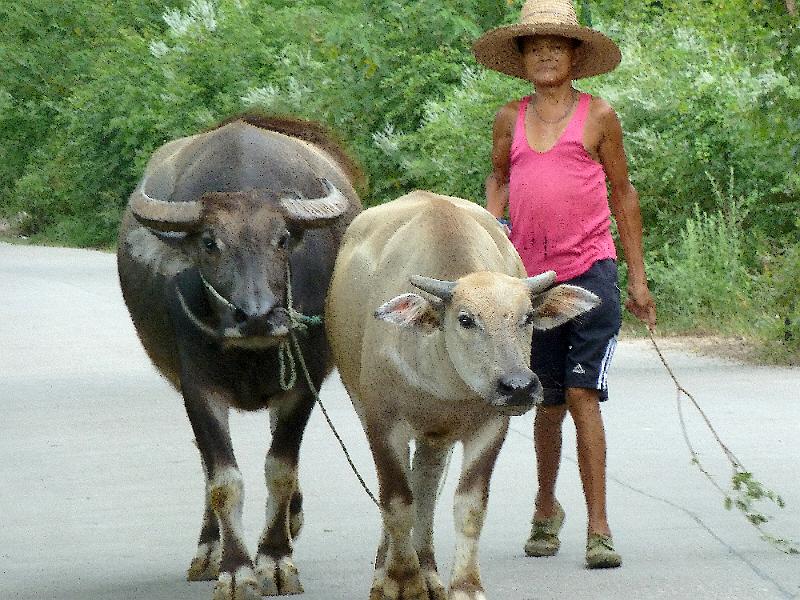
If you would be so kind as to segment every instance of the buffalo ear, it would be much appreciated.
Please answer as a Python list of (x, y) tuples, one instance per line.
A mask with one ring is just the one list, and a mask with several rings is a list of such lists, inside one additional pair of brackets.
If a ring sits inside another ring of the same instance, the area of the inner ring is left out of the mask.
[(415, 329), (427, 333), (439, 328), (441, 320), (440, 306), (429, 301), (416, 293), (405, 293), (391, 299), (376, 309), (374, 313), (375, 318), (379, 319), (403, 328)]
[(600, 303), (600, 299), (593, 293), (583, 288), (577, 286), (561, 284), (543, 293), (532, 296), (534, 316), (533, 324), (535, 328), (542, 330), (550, 329), (559, 326), (575, 317), (592, 309)]

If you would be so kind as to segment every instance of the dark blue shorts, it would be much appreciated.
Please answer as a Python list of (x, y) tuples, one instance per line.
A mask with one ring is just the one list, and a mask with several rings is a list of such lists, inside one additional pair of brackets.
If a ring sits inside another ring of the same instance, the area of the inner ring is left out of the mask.
[(563, 283), (580, 286), (591, 291), (601, 299), (601, 304), (591, 310), (560, 326), (549, 330), (533, 330), (531, 368), (538, 376), (544, 389), (544, 405), (557, 405), (565, 403), (565, 389), (571, 387), (598, 389), (601, 401), (608, 399), (607, 382), (607, 372), (615, 349), (621, 322), (620, 291), (618, 285), (616, 261), (609, 259), (596, 261), (587, 272)]

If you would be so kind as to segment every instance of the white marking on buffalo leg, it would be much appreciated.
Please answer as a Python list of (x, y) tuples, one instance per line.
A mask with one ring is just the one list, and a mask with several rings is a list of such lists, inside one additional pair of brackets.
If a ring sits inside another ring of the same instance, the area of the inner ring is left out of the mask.
[(381, 509), (384, 534), (388, 540), (385, 563), (376, 565), (377, 570), (383, 565), (382, 584), (377, 571), (370, 597), (385, 600), (405, 599), (414, 600), (428, 599), (427, 589), (421, 573), (417, 555), (412, 543), (411, 534), (415, 519), (415, 508), (408, 483), (410, 427), (403, 421), (394, 424), (390, 431), (370, 437), (381, 485)]
[(261, 595), (259, 589), (258, 583), (251, 567), (247, 566), (242, 566), (233, 573), (227, 572), (221, 573), (213, 594), (213, 600), (261, 600)]
[(221, 546), (219, 540), (215, 540), (209, 543), (200, 543), (187, 573), (187, 579), (190, 581), (205, 581), (216, 580), (219, 576), (219, 570), (221, 558)]
[(414, 522), (413, 505), (409, 505), (399, 498), (394, 498), (389, 502), (389, 506), (383, 510), (384, 521), (390, 540), (386, 566), (387, 570), (411, 568), (418, 568), (418, 564), (410, 535)]
[(299, 572), (297, 568), (289, 557), (284, 557), (278, 560), (262, 554), (257, 557), (255, 568), (255, 573), (260, 585), (261, 594), (265, 596), (291, 594), (301, 594), (304, 590), (299, 579)]
[(283, 460), (268, 455), (265, 460), (265, 473), (266, 485), (269, 492), (266, 505), (266, 525), (262, 537), (262, 542), (274, 527), (285, 527), (289, 545), (291, 551), (291, 541), (288, 528), (288, 505), (298, 485), (297, 470), (295, 466)]
[(477, 431), (475, 435), (464, 441), (464, 457), (461, 477), (454, 501), (454, 515), (456, 531), (456, 544), (453, 568), (451, 574), (451, 597), (458, 597), (455, 592), (462, 593), (465, 600), (477, 600), (483, 597), (478, 556), (479, 537), (483, 526), (488, 498), (489, 481), (494, 464), (508, 426), (508, 419), (498, 418), (487, 423)]
[(265, 461), (265, 476), (269, 494), (266, 505), (266, 524), (258, 547), (262, 550), (266, 547), (272, 549), (277, 556), (259, 553), (256, 560), (256, 573), (261, 584), (261, 590), (263, 595), (294, 594), (304, 592), (300, 583), (298, 571), (290, 558), (293, 548), (289, 518), (289, 505), (297, 486), (297, 468), (284, 460), (268, 455)]
[[(219, 519), (220, 531), (223, 557), (241, 557), (241, 561), (247, 563), (239, 568), (246, 568), (253, 577), (249, 556), (243, 536), (242, 517), (242, 511), (244, 500), (244, 488), (241, 474), (237, 468), (229, 466), (218, 471), (209, 483), (209, 496), (208, 501)], [(219, 582), (223, 580), (223, 575), (230, 577), (230, 573), (221, 573)], [(232, 584), (237, 591), (240, 584), (235, 581)]]
[(420, 565), (411, 540), (411, 530), (414, 525), (414, 504), (408, 504), (400, 498), (393, 498), (383, 512), (384, 525), (390, 539), (385, 567), (385, 576), (383, 582), (383, 592), (385, 597), (392, 600), (399, 598), (427, 598), (427, 588), (420, 570)]
[(473, 490), (469, 492), (456, 494), (454, 505), (454, 514), (456, 529), (456, 546), (451, 579), (451, 585), (466, 582), (480, 584), (478, 556), (478, 541), (484, 519), (484, 503), (479, 490)]
[[(208, 467), (201, 452), (201, 462), (206, 482), (205, 492), (203, 521), (198, 548), (187, 572), (187, 580), (194, 581), (217, 580), (219, 573), (222, 551), (218, 518), (211, 503), (211, 484)], [(210, 394), (206, 405), (216, 423), (225, 436), (229, 438), (229, 408), (223, 398), (214, 394)]]
[(483, 592), (478, 590), (470, 591), (456, 590), (452, 590), (448, 596), (448, 600), (488, 600)]
[(242, 476), (238, 469), (234, 467), (227, 467), (220, 470), (211, 480), (208, 487), (210, 504), (214, 509), (220, 520), (230, 524), (239, 525), (233, 533), (241, 534), (241, 516), (244, 497), (244, 490)]

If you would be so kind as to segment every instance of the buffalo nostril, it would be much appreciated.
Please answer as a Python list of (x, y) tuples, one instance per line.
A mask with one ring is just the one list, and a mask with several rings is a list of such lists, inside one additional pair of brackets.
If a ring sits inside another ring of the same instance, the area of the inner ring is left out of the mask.
[(517, 374), (515, 375), (503, 377), (498, 381), (497, 390), (500, 395), (508, 396), (529, 390), (531, 388), (535, 385), (535, 377), (525, 374)]
[(235, 321), (239, 324), (245, 323), (248, 319), (248, 317), (246, 313), (240, 309), (236, 308), (234, 313), (234, 317)]
[(509, 382), (501, 380), (497, 386), (497, 391), (502, 395), (511, 395), (515, 389)]

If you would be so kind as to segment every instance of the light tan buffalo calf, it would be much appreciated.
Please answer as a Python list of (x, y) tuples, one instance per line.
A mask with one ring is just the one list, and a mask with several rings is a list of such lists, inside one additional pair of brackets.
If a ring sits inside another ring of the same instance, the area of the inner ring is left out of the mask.
[[(461, 199), (418, 191), (361, 213), (347, 230), (337, 259), (326, 307), (326, 324), (336, 364), (366, 431), (378, 474), (384, 535), (378, 550), (370, 600), (484, 600), (476, 552), (487, 501), (491, 472), (508, 429), (509, 415), (520, 415), (542, 400), (542, 387), (529, 368), (532, 328), (551, 328), (595, 306), (598, 298), (581, 288), (563, 285), (550, 289), (556, 275), (551, 272), (527, 279), (520, 258), (493, 217), (481, 207)], [(436, 493), (448, 451), (456, 441), (464, 445), (464, 459), (454, 504), (457, 539), (449, 596), (438, 575), (433, 546), (433, 516)], [(409, 459), (409, 440), (416, 440), (412, 466)]]

